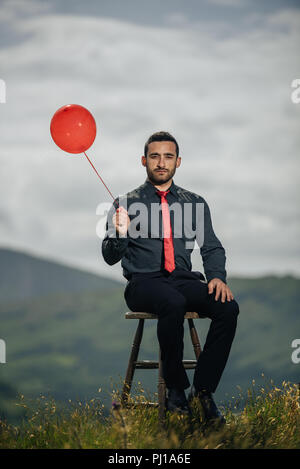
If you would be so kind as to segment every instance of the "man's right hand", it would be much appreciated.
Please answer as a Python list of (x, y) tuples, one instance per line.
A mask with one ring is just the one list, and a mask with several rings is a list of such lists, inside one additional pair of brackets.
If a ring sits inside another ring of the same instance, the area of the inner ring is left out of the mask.
[(113, 223), (117, 230), (120, 235), (124, 236), (127, 232), (130, 223), (130, 219), (127, 211), (124, 207), (120, 206), (116, 211), (112, 218)]

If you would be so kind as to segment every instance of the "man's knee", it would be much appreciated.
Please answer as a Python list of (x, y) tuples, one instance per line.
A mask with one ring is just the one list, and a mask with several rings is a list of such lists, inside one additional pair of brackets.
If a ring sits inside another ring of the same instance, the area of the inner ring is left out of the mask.
[(239, 305), (235, 299), (234, 299), (229, 302), (228, 302), (230, 306), (230, 308), (229, 309), (232, 315), (237, 318), (237, 317), (239, 314)]
[(229, 324), (230, 323), (235, 323), (239, 314), (239, 306), (236, 300), (232, 299), (234, 300), (228, 301), (226, 301), (223, 303), (219, 301), (218, 304), (218, 310), (217, 317), (219, 317), (223, 321)]
[(224, 316), (226, 323), (234, 325), (236, 325), (238, 314), (239, 316), (239, 306), (235, 299), (225, 302), (226, 304), (225, 312)]

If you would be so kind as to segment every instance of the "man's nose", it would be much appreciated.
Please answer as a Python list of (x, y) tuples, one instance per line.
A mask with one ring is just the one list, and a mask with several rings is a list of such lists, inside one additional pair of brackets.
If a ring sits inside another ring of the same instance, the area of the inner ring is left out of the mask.
[(164, 158), (160, 158), (159, 163), (158, 161), (158, 165), (160, 168), (164, 168), (165, 166), (165, 162)]

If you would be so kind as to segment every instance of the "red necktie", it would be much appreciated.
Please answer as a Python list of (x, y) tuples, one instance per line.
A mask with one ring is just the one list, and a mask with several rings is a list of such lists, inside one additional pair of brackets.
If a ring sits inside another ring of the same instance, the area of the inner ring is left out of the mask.
[(163, 221), (164, 245), (164, 263), (166, 271), (172, 272), (175, 268), (174, 250), (172, 232), (168, 202), (167, 203), (166, 194), (170, 191), (160, 191), (156, 190), (157, 194), (161, 197), (161, 202)]

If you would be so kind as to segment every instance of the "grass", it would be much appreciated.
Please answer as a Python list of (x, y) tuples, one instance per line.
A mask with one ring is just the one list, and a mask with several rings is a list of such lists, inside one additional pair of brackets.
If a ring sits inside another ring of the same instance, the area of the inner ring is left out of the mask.
[[(226, 417), (227, 425), (222, 429), (207, 428), (203, 422), (201, 405), (195, 400), (192, 404), (192, 418), (167, 413), (166, 424), (164, 428), (159, 425), (157, 408), (138, 407), (126, 409), (122, 408), (119, 403), (120, 394), (118, 390), (112, 390), (112, 406), (109, 415), (104, 414), (104, 405), (100, 398), (85, 403), (79, 402), (70, 402), (68, 406), (58, 409), (54, 400), (42, 396), (34, 401), (27, 403), (22, 395), (18, 404), (25, 408), (27, 416), (18, 427), (0, 421), (0, 448), (61, 448), (66, 449), (75, 448), (142, 449), (146, 448), (155, 449), (230, 449), (258, 449), (291, 449), (300, 448), (300, 394), (298, 385), (284, 382), (280, 388), (271, 384), (256, 390), (254, 382), (245, 395), (241, 395), (234, 402), (221, 409)], [(146, 402), (157, 397), (156, 395), (148, 395), (138, 382), (136, 402)], [(242, 399), (245, 403), (242, 410), (238, 410)]]

